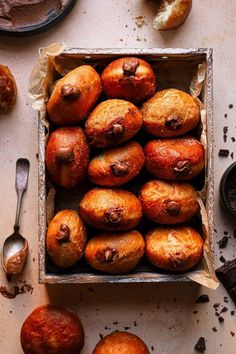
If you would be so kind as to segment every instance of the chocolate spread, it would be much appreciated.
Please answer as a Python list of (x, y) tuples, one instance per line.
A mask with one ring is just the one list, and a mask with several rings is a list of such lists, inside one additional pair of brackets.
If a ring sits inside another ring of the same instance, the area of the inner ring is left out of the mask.
[(25, 242), (24, 248), (15, 254), (10, 257), (7, 261), (5, 266), (8, 274), (19, 274), (21, 273), (26, 262), (28, 251), (28, 244), (29, 243)]
[(28, 26), (35, 25), (42, 22), (47, 19), (47, 18), (52, 11), (59, 12), (65, 7), (69, 0), (6, 0), (0, 2), (0, 26), (6, 29), (13, 29), (19, 26)]

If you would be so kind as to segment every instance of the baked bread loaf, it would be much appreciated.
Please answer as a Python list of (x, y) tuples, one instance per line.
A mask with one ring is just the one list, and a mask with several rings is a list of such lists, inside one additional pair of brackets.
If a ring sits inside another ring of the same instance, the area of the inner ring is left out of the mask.
[(199, 233), (191, 227), (185, 226), (174, 226), (172, 227), (159, 227), (149, 232), (146, 237), (146, 254), (149, 261), (155, 266), (162, 269), (177, 272), (187, 271), (195, 266), (201, 259), (203, 251), (203, 240)]
[(155, 75), (151, 66), (145, 61), (139, 58), (133, 57), (124, 57), (116, 60), (112, 62), (106, 67), (101, 76), (102, 86), (105, 93), (108, 98), (119, 98), (127, 100), (137, 104), (152, 96), (156, 89), (156, 80)]
[(72, 266), (78, 262), (82, 256), (86, 245), (87, 234), (85, 226), (77, 211), (73, 210), (62, 210), (56, 214), (49, 224), (46, 237), (46, 248), (49, 255), (53, 262), (60, 267), (66, 268)]
[(179, 28), (186, 20), (191, 10), (192, 6), (192, 0), (161, 0), (161, 3), (156, 17), (154, 20), (153, 24), (154, 28), (155, 28), (160, 31), (173, 30)]
[(144, 240), (142, 236), (138, 231), (133, 230), (131, 231), (115, 233), (105, 233), (98, 236), (93, 237), (88, 243), (85, 250), (85, 257), (88, 264), (93, 268), (100, 271), (111, 274), (123, 274), (128, 272), (135, 268), (139, 261), (142, 257), (144, 253), (145, 249), (145, 244)]
[(157, 140), (152, 140), (147, 143), (144, 149), (147, 170), (156, 177), (166, 180), (190, 180), (199, 174), (204, 169), (205, 153), (203, 145), (196, 139), (190, 136), (180, 138)]
[(181, 183), (158, 180), (148, 181), (141, 189), (140, 194), (140, 200), (142, 205), (143, 213), (148, 219), (160, 224), (174, 224), (186, 222), (190, 219), (197, 213), (198, 209), (197, 194), (194, 188), (189, 183)]
[(63, 187), (70, 188), (74, 187), (82, 181), (86, 174), (87, 167), (89, 160), (89, 149), (84, 132), (80, 127), (64, 127), (58, 129), (51, 134), (46, 147), (46, 167), (51, 178), (54, 183)]
[(123, 143), (133, 137), (140, 129), (142, 125), (142, 118), (141, 114), (139, 110), (136, 106), (129, 102), (124, 100), (113, 99), (104, 101), (97, 106), (90, 115), (86, 122), (85, 129), (86, 134), (90, 145), (94, 147), (105, 147), (117, 145)]
[(167, 89), (157, 93), (142, 105), (141, 111), (143, 118), (143, 126), (149, 133), (159, 137), (173, 137), (185, 134), (196, 127), (200, 120), (200, 108), (192, 97), (188, 94), (180, 90), (174, 89)]
[(107, 231), (119, 231), (132, 229), (137, 226), (142, 216), (142, 208), (140, 202), (136, 196), (125, 190), (95, 188), (86, 193), (79, 206), (79, 212), (84, 221), (88, 224), (96, 228)]
[(98, 343), (93, 351), (93, 354), (150, 354), (150, 353), (146, 345), (140, 338), (135, 335), (128, 332), (119, 332), (117, 331), (106, 336)]
[(102, 186), (108, 186), (112, 187), (119, 186), (129, 181), (137, 175), (138, 175), (142, 168), (144, 164), (145, 159), (143, 151), (141, 147), (138, 143), (134, 142), (129, 142), (124, 145), (104, 151), (99, 155), (93, 158), (90, 162), (88, 168), (88, 174), (91, 181), (96, 184)]
[(21, 345), (25, 354), (65, 354), (80, 353), (84, 344), (84, 331), (80, 320), (77, 315), (73, 312), (61, 307), (49, 305), (44, 305), (35, 309), (27, 318), (23, 324), (21, 330)]
[(82, 65), (66, 74), (63, 78), (56, 82), (47, 105), (47, 111), (51, 120), (58, 125), (67, 125), (76, 124), (86, 118), (95, 104), (101, 92), (101, 81), (97, 72), (89, 65)]
[(0, 110), (2, 110), (6, 111), (12, 108), (15, 103), (16, 99), (17, 91), (15, 79), (13, 75), (8, 67), (0, 64)]

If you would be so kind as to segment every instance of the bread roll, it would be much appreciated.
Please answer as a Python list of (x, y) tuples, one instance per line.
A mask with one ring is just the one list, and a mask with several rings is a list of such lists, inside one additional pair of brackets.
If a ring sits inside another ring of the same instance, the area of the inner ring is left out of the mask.
[(93, 354), (150, 354), (150, 353), (146, 345), (140, 338), (135, 335), (128, 332), (114, 332), (104, 337), (96, 346), (93, 352)]
[(46, 165), (49, 175), (54, 183), (63, 187), (70, 188), (74, 187), (82, 181), (86, 174), (87, 167), (89, 160), (89, 148), (83, 130), (78, 127), (64, 127), (58, 129), (52, 133), (47, 144), (46, 151)]
[(197, 213), (198, 209), (197, 194), (195, 190), (191, 185), (187, 183), (183, 183), (171, 182), (159, 180), (154, 180), (146, 183), (142, 188), (140, 192), (140, 199), (144, 215), (149, 219), (157, 223), (162, 224), (174, 224), (186, 222), (190, 219)]
[(147, 143), (144, 149), (146, 167), (149, 172), (156, 177), (166, 180), (189, 180), (195, 177), (203, 170), (205, 162), (205, 153), (203, 145), (196, 139), (190, 136), (180, 138), (157, 140), (152, 140)]
[(77, 211), (73, 210), (62, 210), (56, 214), (49, 224), (46, 237), (46, 245), (47, 251), (54, 263), (60, 267), (66, 268), (71, 266), (75, 264), (79, 261), (83, 254), (85, 247), (87, 235), (86, 228)]
[(143, 104), (141, 111), (143, 118), (143, 123), (144, 127), (149, 133), (158, 137), (175, 137), (187, 133), (196, 127), (200, 120), (200, 111), (199, 107), (193, 98), (188, 94), (180, 90), (172, 89), (167, 89), (156, 93), (153, 97)]
[(156, 89), (156, 80), (155, 75), (152, 68), (149, 63), (148, 63), (142, 59), (134, 57), (124, 57), (116, 60), (112, 62), (106, 67), (101, 76), (102, 86), (105, 93), (108, 98), (119, 98), (127, 100), (137, 104), (152, 96)]
[(63, 78), (56, 82), (49, 100), (47, 104), (47, 111), (51, 120), (58, 125), (67, 125), (76, 124), (85, 119), (88, 115), (95, 104), (101, 92), (101, 82), (98, 74), (90, 65), (82, 65), (66, 74)]
[(131, 103), (127, 101), (115, 99), (104, 101), (97, 106), (91, 114), (86, 122), (85, 128), (85, 132), (87, 136), (89, 142), (91, 146), (96, 147), (105, 147), (117, 145), (123, 143), (133, 137), (140, 129), (142, 125), (142, 117), (140, 112), (138, 108)]
[(0, 64), (0, 110), (2, 110), (6, 111), (12, 108), (15, 103), (16, 100), (17, 90), (15, 79), (12, 73), (8, 67)]
[(61, 307), (50, 305), (44, 305), (35, 309), (27, 318), (24, 322), (21, 329), (21, 345), (25, 354), (65, 354), (80, 353), (84, 344), (84, 331), (80, 320), (77, 315), (73, 312)]
[(98, 185), (103, 186), (109, 186), (111, 187), (120, 186), (125, 183), (126, 183), (139, 174), (144, 164), (145, 159), (143, 151), (141, 147), (138, 143), (134, 142), (129, 142), (124, 145), (106, 150), (99, 155), (93, 158), (90, 162), (88, 168), (88, 174), (92, 182)]
[(145, 250), (145, 244), (144, 240), (142, 236), (138, 231), (133, 230), (131, 231), (115, 233), (111, 232), (102, 234), (94, 237), (89, 241), (86, 247), (85, 254), (86, 260), (91, 267), (95, 269), (106, 273), (115, 274), (123, 274), (128, 272), (135, 268), (139, 261), (143, 255)]
[(86, 223), (96, 228), (107, 231), (119, 231), (132, 229), (137, 226), (142, 216), (142, 209), (141, 204), (136, 196), (126, 190), (94, 188), (87, 193), (82, 200), (79, 207), (79, 211), (81, 216)]
[(203, 240), (199, 233), (191, 227), (185, 226), (174, 226), (172, 227), (159, 227), (149, 232), (146, 237), (146, 254), (149, 261), (155, 266), (162, 269), (177, 272), (187, 271), (195, 266), (201, 259), (203, 251)]
[(179, 28), (186, 20), (191, 10), (192, 6), (192, 0), (161, 0), (161, 4), (158, 11), (156, 18), (154, 20), (153, 24), (154, 28), (155, 28), (160, 31), (173, 30)]

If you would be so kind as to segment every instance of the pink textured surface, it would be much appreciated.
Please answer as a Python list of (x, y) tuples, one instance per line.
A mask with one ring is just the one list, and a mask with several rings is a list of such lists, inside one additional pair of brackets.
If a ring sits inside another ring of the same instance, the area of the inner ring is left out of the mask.
[[(236, 33), (235, 20), (236, 2), (232, 0), (217, 3), (212, 0), (194, 1), (193, 9), (185, 25), (175, 32), (159, 33), (152, 28), (152, 20), (155, 14), (156, 1), (148, 0), (79, 0), (70, 15), (60, 24), (46, 33), (33, 37), (18, 39), (0, 37), (0, 63), (11, 67), (17, 81), (18, 93), (16, 107), (8, 114), (0, 114), (0, 121), (1, 221), (0, 226), (1, 244), (4, 237), (11, 233), (15, 210), (16, 196), (14, 185), (15, 162), (18, 157), (26, 157), (30, 159), (31, 165), (29, 187), (24, 200), (21, 227), (22, 234), (29, 239), (30, 255), (28, 264), (21, 278), (32, 284), (34, 288), (33, 294), (20, 295), (11, 301), (0, 296), (0, 353), (9, 354), (22, 354), (19, 339), (20, 328), (26, 316), (38, 305), (49, 302), (72, 307), (80, 315), (85, 327), (86, 343), (82, 353), (90, 354), (99, 338), (99, 333), (106, 334), (111, 330), (128, 328), (132, 332), (142, 337), (149, 347), (154, 346), (153, 353), (178, 354), (191, 354), (195, 343), (200, 336), (205, 336), (207, 340), (207, 354), (235, 354), (236, 336), (232, 336), (230, 332), (235, 330), (236, 317), (229, 313), (236, 308), (230, 300), (226, 306), (230, 309), (223, 315), (225, 319), (224, 324), (219, 324), (212, 304), (220, 302), (223, 306), (226, 293), (221, 286), (215, 292), (204, 289), (193, 284), (165, 284), (86, 286), (45, 286), (37, 284), (38, 271), (37, 264), (37, 113), (33, 111), (27, 93), (28, 80), (32, 68), (38, 57), (38, 49), (51, 43), (64, 41), (69, 47), (115, 47), (133, 48), (142, 47), (213, 47), (214, 51), (215, 184), (216, 240), (222, 239), (225, 230), (230, 237), (228, 245), (223, 254), (226, 259), (235, 257), (236, 241), (233, 237), (233, 231), (236, 227), (234, 220), (228, 218), (219, 205), (218, 188), (220, 178), (225, 168), (234, 160), (230, 158), (224, 159), (217, 157), (219, 148), (227, 148), (236, 155), (235, 145), (230, 138), (236, 135), (235, 121), (236, 103), (235, 99), (236, 83), (235, 43)], [(201, 293), (209, 293), (210, 303), (204, 304), (195, 304), (195, 300)], [(139, 28), (135, 23), (135, 18), (140, 15), (144, 16), (145, 24)], [(228, 141), (223, 143), (223, 126), (228, 126)], [(5, 285), (6, 281), (4, 273), (0, 269), (0, 285)], [(220, 265), (218, 245), (216, 246), (216, 265)], [(233, 104), (235, 108), (229, 109), (229, 104)], [(217, 332), (213, 332), (212, 327), (216, 327)]]

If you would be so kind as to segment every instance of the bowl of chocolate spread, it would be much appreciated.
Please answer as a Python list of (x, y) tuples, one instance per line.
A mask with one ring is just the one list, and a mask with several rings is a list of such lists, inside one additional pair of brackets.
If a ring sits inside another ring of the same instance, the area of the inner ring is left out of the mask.
[(0, 1), (0, 34), (15, 35), (21, 36), (29, 34), (39, 33), (49, 28), (53, 25), (59, 21), (70, 11), (76, 0), (6, 0), (4, 1)]
[(226, 210), (231, 214), (231, 215), (236, 216), (236, 162), (235, 162), (228, 167), (224, 173), (221, 179), (220, 186), (220, 193), (221, 201)]

